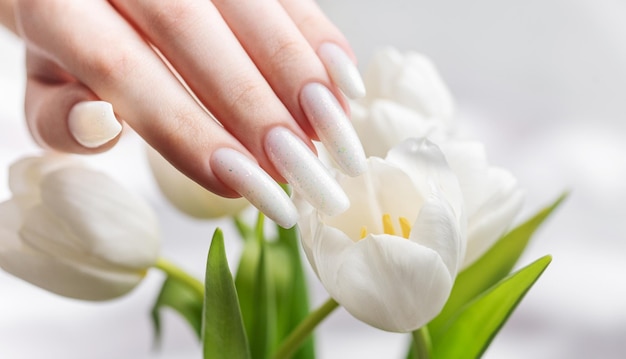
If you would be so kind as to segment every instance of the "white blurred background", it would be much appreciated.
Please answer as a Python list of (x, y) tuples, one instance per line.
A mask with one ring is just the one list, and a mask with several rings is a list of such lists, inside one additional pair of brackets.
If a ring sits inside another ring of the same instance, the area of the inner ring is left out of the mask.
[[(432, 58), (457, 99), (459, 120), (477, 139), (485, 142), (492, 163), (508, 168), (518, 177), (528, 196), (521, 220), (569, 189), (571, 196), (534, 239), (520, 263), (525, 264), (544, 254), (552, 254), (555, 259), (487, 351), (485, 358), (595, 358), (614, 359), (626, 357), (626, 114), (624, 98), (626, 87), (626, 2), (619, 0), (524, 0), (504, 1), (489, 0), (387, 1), (319, 0), (329, 17), (346, 33), (364, 69), (374, 50), (388, 45), (418, 51)], [(166, 312), (162, 351), (154, 351), (148, 313), (162, 279), (158, 273), (151, 273), (143, 284), (128, 297), (98, 305), (56, 297), (0, 272), (0, 358), (14, 359), (37, 358), (201, 358), (200, 350), (190, 330), (176, 315)], [(109, 153), (91, 158), (92, 162), (151, 200), (163, 220), (164, 254), (198, 276), (202, 276), (208, 241), (216, 224), (190, 220), (171, 209), (160, 196), (147, 170), (140, 141), (131, 134)], [(22, 105), (24, 86), (23, 48), (19, 40), (0, 28), (0, 201), (8, 198), (6, 167), (19, 157), (37, 153), (24, 125)], [(373, 330), (340, 311), (331, 316), (318, 333), (319, 358), (404, 358), (407, 337)], [(228, 250), (233, 261), (238, 255), (237, 241), (230, 241)], [(316, 284), (314, 302), (319, 304), (326, 296)]]

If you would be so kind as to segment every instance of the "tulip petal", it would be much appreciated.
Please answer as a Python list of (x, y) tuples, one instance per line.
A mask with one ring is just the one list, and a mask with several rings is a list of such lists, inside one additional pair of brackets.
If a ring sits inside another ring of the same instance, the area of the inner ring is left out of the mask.
[(524, 196), (523, 192), (519, 189), (515, 178), (507, 171), (497, 168), (493, 168), (488, 172), (490, 181), (485, 181), (492, 184), (491, 188), (493, 193), (488, 197), (484, 199), (481, 207), (476, 210), (476, 212), (471, 215), (468, 228), (468, 234), (467, 249), (464, 261), (463, 267), (466, 267), (475, 261), (493, 245), (506, 231), (522, 207)]
[(375, 54), (363, 78), (367, 89), (367, 95), (365, 100), (370, 102), (378, 98), (388, 99), (412, 109), (428, 117), (438, 117), (444, 120), (450, 119), (454, 113), (454, 105), (451, 94), (432, 62), (424, 56), (414, 52), (403, 55), (397, 49), (387, 48)]
[(45, 177), (41, 184), (42, 203), (53, 213), (64, 213), (59, 219), (80, 239), (80, 244), (84, 251), (111, 263), (129, 268), (145, 268), (151, 266), (158, 257), (159, 245), (158, 222), (150, 207), (141, 199), (101, 173), (80, 167), (72, 167), (58, 170)]
[[(11, 200), (0, 203), (0, 231), (3, 231), (13, 233), (17, 233), (22, 222), (22, 217), (19, 205), (17, 204), (15, 200)], [(3, 241), (3, 236), (0, 236), (0, 243), (4, 242)]]
[(422, 208), (418, 217), (412, 228), (409, 239), (414, 242), (424, 246), (433, 250), (440, 256), (448, 271), (449, 275), (453, 278), (456, 276), (464, 256), (464, 242), (461, 229), (450, 205), (441, 198), (434, 192)]
[(23, 246), (20, 250), (0, 252), (0, 265), (5, 271), (30, 283), (57, 294), (68, 297), (86, 300), (105, 300), (118, 297), (132, 290), (144, 277), (146, 271), (119, 271), (103, 270), (58, 258), (54, 258), (36, 250)]
[(455, 216), (458, 219), (464, 235), (466, 225), (465, 220), (463, 196), (459, 186), (458, 179), (447, 163), (446, 159), (439, 147), (427, 139), (421, 139), (411, 138), (402, 142), (390, 150), (386, 158), (387, 161), (396, 165), (403, 169), (412, 180), (421, 193), (433, 193), (432, 186), (437, 186), (437, 191), (443, 199), (449, 203)]
[(501, 168), (489, 166), (485, 149), (483, 144), (475, 141), (450, 141), (440, 145), (451, 167), (458, 176), (465, 201), (468, 218), (468, 230), (467, 251), (463, 266), (464, 267), (472, 263), (482, 255), (506, 231), (521, 208), (523, 200), (523, 193), (518, 187), (517, 181), (511, 173)]
[(491, 184), (486, 182), (487, 177), (486, 174), (489, 168), (485, 147), (482, 143), (471, 141), (447, 141), (440, 144), (440, 147), (453, 171), (457, 174), (459, 182), (466, 204), (466, 210), (469, 216), (476, 211), (491, 189)]
[(387, 331), (406, 332), (414, 330), (425, 324), (441, 310), (450, 292), (452, 280), (441, 258), (435, 251), (397, 236), (385, 235), (371, 235), (354, 244), (338, 230), (326, 226), (316, 249), (320, 278), (331, 295), (355, 317), (373, 326)]
[(39, 197), (39, 184), (44, 176), (58, 169), (77, 163), (75, 159), (69, 156), (53, 153), (49, 153), (44, 156), (38, 157), (30, 157), (22, 159), (12, 164), (9, 169), (9, 188), (14, 196), (27, 196), (37, 198)]
[(434, 121), (430, 121), (418, 112), (411, 109), (388, 100), (375, 100), (371, 105), (369, 111), (366, 116), (352, 116), (354, 127), (363, 142), (364, 148), (367, 156), (375, 156), (383, 158), (386, 156), (388, 150), (400, 142), (410, 137), (426, 137), (440, 127), (440, 123)]

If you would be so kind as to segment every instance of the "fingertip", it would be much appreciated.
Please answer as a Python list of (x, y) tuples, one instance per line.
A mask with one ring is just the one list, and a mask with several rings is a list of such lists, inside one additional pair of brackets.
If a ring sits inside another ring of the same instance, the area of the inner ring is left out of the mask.
[(29, 76), (25, 101), (25, 108), (26, 120), (32, 136), (39, 145), (45, 148), (62, 152), (80, 154), (91, 154), (100, 153), (113, 147), (119, 138), (122, 130), (122, 123), (116, 118), (111, 104), (103, 101), (99, 101), (96, 95), (83, 85), (75, 82), (61, 83), (52, 83)]

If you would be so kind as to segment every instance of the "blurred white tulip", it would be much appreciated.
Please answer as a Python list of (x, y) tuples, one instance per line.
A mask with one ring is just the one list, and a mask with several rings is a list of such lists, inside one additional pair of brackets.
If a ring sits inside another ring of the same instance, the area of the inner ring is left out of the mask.
[(207, 190), (183, 174), (174, 167), (155, 150), (148, 146), (147, 151), (148, 161), (154, 177), (161, 191), (171, 204), (183, 213), (196, 218), (204, 219), (208, 219), (234, 215), (240, 212), (249, 206), (249, 202), (244, 198), (225, 198), (217, 195)]
[(367, 95), (362, 102), (368, 106), (379, 100), (389, 100), (421, 114), (425, 117), (438, 119), (445, 122), (452, 120), (455, 111), (453, 99), (447, 87), (430, 59), (416, 52), (408, 52), (404, 55), (394, 48), (388, 47), (376, 53), (371, 61), (365, 74), (365, 83)]
[(104, 174), (88, 169), (80, 161), (68, 156), (49, 154), (44, 156), (22, 159), (11, 166), (9, 173), (9, 186), (13, 196), (10, 200), (0, 203), (0, 267), (9, 273), (42, 288), (60, 295), (85, 300), (107, 300), (126, 294), (142, 281), (147, 271), (157, 260), (160, 248), (160, 236), (157, 219), (153, 211), (142, 198), (127, 190)]

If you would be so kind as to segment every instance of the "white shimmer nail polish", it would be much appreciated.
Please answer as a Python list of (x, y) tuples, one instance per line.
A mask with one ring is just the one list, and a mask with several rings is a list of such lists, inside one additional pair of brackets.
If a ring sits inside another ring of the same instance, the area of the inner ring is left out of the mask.
[(262, 169), (257, 164), (241, 153), (233, 149), (227, 148), (220, 148), (213, 153), (211, 160), (211, 166), (216, 176), (223, 182), (246, 199), (261, 212), (281, 226), (285, 228), (293, 227), (296, 223), (298, 219), (298, 213), (292, 201), (280, 186)]
[(73, 106), (69, 113), (68, 120), (69, 131), (79, 144), (88, 148), (95, 148), (103, 145), (118, 136), (122, 129), (122, 126), (115, 116), (111, 104), (104, 101), (84, 101), (78, 103)]
[(321, 141), (324, 145), (332, 157), (346, 174), (353, 176), (357, 176), (364, 172), (367, 166), (365, 154), (361, 143), (350, 121), (334, 95), (323, 85), (319, 83), (309, 83), (302, 88), (300, 98), (302, 108)]
[(334, 84), (337, 85), (346, 96), (352, 99), (364, 97), (366, 93), (366, 89), (358, 69), (342, 48), (335, 44), (327, 42), (322, 44), (318, 49), (318, 55)]
[(350, 205), (349, 199), (343, 190), (316, 156), (302, 141), (286, 128), (276, 127), (269, 131), (265, 139), (265, 148), (269, 158), (281, 175), (312, 205), (325, 214), (331, 216), (337, 215), (345, 211)]

